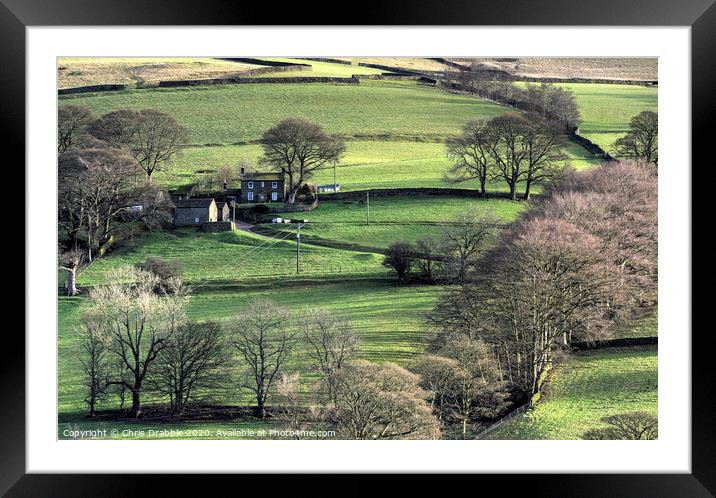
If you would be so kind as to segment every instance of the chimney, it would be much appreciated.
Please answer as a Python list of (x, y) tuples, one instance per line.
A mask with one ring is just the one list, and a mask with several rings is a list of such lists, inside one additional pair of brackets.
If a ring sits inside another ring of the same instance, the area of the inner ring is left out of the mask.
[(245, 173), (245, 169), (244, 166), (242, 166), (241, 165), (240, 172), (242, 175)]
[(226, 191), (228, 187), (227, 182), (225, 179), (223, 185), (223, 190)]

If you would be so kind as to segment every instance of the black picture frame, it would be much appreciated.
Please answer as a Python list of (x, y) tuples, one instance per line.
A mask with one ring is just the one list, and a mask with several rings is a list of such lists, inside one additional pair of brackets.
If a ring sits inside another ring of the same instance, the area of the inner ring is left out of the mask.
[[(446, 25), (589, 26), (690, 26), (692, 47), (692, 102), (699, 102), (692, 109), (692, 156), (694, 164), (707, 164), (708, 125), (712, 110), (716, 108), (716, 7), (713, 0), (583, 0), (579, 2), (563, 0), (546, 0), (538, 3), (528, 0), (450, 1), (434, 2), (419, 0), (409, 3), (392, 0), (377, 3), (361, 2), (340, 15), (336, 6), (313, 7), (301, 2), (286, 5), (238, 0), (205, 0), (198, 2), (174, 0), (0, 0), (0, 118), (4, 146), (17, 154), (17, 165), (25, 162), (25, 28), (31, 26), (139, 25), (346, 25)], [(510, 490), (528, 489), (532, 496), (713, 496), (716, 492), (716, 443), (712, 410), (714, 405), (708, 329), (692, 334), (692, 473), (673, 475), (651, 474), (528, 475), (516, 476), (483, 475), (470, 477), (482, 484), (508, 484)], [(4, 405), (0, 413), (3, 431), (0, 437), (0, 491), (10, 497), (27, 496), (132, 496), (147, 494), (159, 484), (163, 495), (200, 488), (206, 493), (222, 479), (212, 476), (195, 476), (101, 475), (25, 475), (25, 346), (23, 337), (6, 327), (7, 352), (0, 363), (0, 391)], [(357, 476), (348, 477), (354, 482), (337, 488), (324, 480), (321, 487), (337, 494), (357, 494), (372, 488), (372, 484)], [(287, 486), (296, 489), (309, 476), (277, 476), (271, 479), (270, 494), (278, 494), (278, 487)], [(411, 483), (424, 491), (439, 490), (444, 483), (442, 478), (412, 476)], [(259, 477), (241, 476), (241, 487), (249, 493), (251, 482)]]

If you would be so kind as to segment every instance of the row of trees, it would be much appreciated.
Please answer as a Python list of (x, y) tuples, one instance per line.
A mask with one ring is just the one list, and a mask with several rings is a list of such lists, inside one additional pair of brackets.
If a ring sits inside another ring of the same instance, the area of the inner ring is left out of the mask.
[(462, 283), (471, 278), (471, 274), (478, 269), (483, 252), (493, 240), (502, 221), (490, 210), (469, 209), (460, 215), (455, 220), (445, 227), (439, 235), (424, 237), (413, 243), (403, 241), (395, 242), (388, 247), (383, 265), (394, 271), (401, 283), (405, 283), (414, 278), (429, 282)]
[[(131, 267), (120, 268), (109, 275), (109, 284), (92, 290), (89, 305), (82, 314), (80, 359), (86, 382), (86, 403), (91, 417), (96, 414), (98, 404), (111, 395), (118, 396), (123, 409), (125, 396), (131, 396), (130, 417), (141, 417), (144, 394), (149, 393), (167, 398), (169, 413), (181, 415), (192, 401), (206, 400), (232, 382), (237, 393), (250, 392), (255, 401), (257, 417), (266, 417), (269, 400), (275, 396), (273, 416), (283, 417), (298, 434), (310, 424), (334, 427), (345, 437), (355, 439), (440, 438), (439, 424), (426, 401), (430, 395), (420, 386), (420, 377), (392, 363), (379, 365), (356, 359), (359, 341), (351, 323), (324, 310), (308, 310), (297, 316), (267, 298), (251, 301), (247, 309), (223, 325), (213, 322), (195, 322), (186, 317), (186, 290), (177, 284), (177, 273), (170, 271), (162, 277), (147, 269), (166, 269), (167, 263), (154, 259)], [(299, 354), (304, 355), (300, 359), (320, 380), (308, 387), (311, 399), (307, 400), (298, 373), (289, 371), (288, 364)], [(240, 373), (237, 378), (227, 374), (235, 365)], [(173, 284), (171, 293), (164, 291), (168, 281)]]
[(556, 122), (562, 127), (563, 131), (572, 132), (578, 128), (581, 118), (575, 96), (570, 90), (548, 83), (517, 85), (508, 81), (484, 79), (481, 75), (467, 72), (446, 73), (445, 79), (440, 82), (441, 86), (450, 89), (469, 93), (522, 110), (539, 115), (546, 120)]
[(454, 163), (450, 169), (447, 178), (449, 182), (457, 183), (475, 179), (479, 181), (481, 195), (485, 197), (488, 181), (503, 181), (508, 187), (510, 199), (517, 200), (517, 191), (520, 184), (525, 183), (524, 198), (529, 199), (534, 185), (547, 182), (557, 176), (562, 168), (562, 163), (567, 157), (564, 152), (566, 139), (560, 126), (535, 115), (527, 114), (507, 113), (488, 120), (482, 119), (468, 122), (460, 135), (451, 137), (446, 140), (447, 155)]
[(552, 186), (545, 201), (503, 233), (496, 246), (483, 257), (481, 271), (463, 284), (446, 292), (438, 302), (428, 320), (436, 332), (434, 348), (439, 349), (454, 336), (485, 341), (513, 392), (528, 396), (538, 391), (538, 379), (549, 363), (557, 359), (563, 347), (574, 340), (593, 340), (609, 335), (611, 324), (630, 315), (635, 308), (652, 305), (656, 302), (657, 254), (657, 179), (653, 167), (641, 162), (618, 162), (580, 173), (568, 171), (559, 185)]

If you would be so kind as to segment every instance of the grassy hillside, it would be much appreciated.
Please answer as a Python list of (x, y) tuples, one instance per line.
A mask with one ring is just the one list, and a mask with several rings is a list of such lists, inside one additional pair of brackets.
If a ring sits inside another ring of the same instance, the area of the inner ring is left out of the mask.
[[(337, 242), (343, 247), (385, 249), (393, 242), (402, 240), (411, 242), (430, 235), (437, 236), (460, 215), (470, 209), (475, 209), (479, 212), (489, 211), (505, 223), (511, 221), (527, 207), (527, 203), (502, 199), (476, 199), (440, 196), (412, 196), (410, 197), (373, 197), (370, 202), (370, 214), (364, 199), (360, 201), (322, 201), (319, 209), (297, 215), (309, 221), (302, 229), (307, 241), (329, 245)], [(260, 225), (261, 229), (274, 234), (284, 233), (294, 229), (280, 224)], [(286, 217), (295, 217), (296, 215), (286, 214)], [(365, 223), (369, 214), (369, 224)]]
[[(582, 117), (582, 121), (579, 127), (579, 133), (608, 151), (612, 149), (613, 142), (628, 132), (630, 119), (637, 114), (646, 110), (657, 111), (658, 103), (658, 88), (635, 85), (572, 83), (559, 83), (555, 85), (571, 90), (574, 94)], [(516, 85), (525, 86), (525, 82)]]
[(645, 110), (657, 111), (658, 99), (657, 100), (658, 89), (654, 87), (646, 87), (634, 85), (579, 84), (570, 83), (560, 85), (573, 91), (577, 100), (583, 121), (580, 126), (580, 134), (591, 140), (609, 152), (612, 148), (613, 142), (622, 136), (627, 132), (630, 119), (637, 114)]
[[(271, 239), (241, 231), (226, 232), (211, 234), (199, 232), (194, 229), (179, 229), (170, 231), (149, 234), (136, 242), (135, 247), (125, 247), (105, 258), (99, 259), (82, 273), (77, 280), (80, 285), (96, 285), (105, 281), (107, 271), (117, 267), (141, 261), (150, 254), (177, 261), (182, 265), (184, 281), (196, 285), (234, 284), (269, 279), (289, 279), (295, 277), (295, 236), (291, 233)], [(385, 272), (380, 265), (383, 256), (371, 253), (342, 251), (304, 244), (301, 251), (301, 261), (302, 271), (307, 274), (329, 274), (325, 278), (343, 278), (349, 275), (371, 275), (379, 272), (382, 276)]]
[(541, 399), (532, 410), (509, 421), (488, 435), (488, 439), (580, 439), (585, 431), (603, 426), (601, 417), (628, 412), (641, 411), (657, 416), (657, 347), (627, 349), (604, 349), (577, 354), (569, 363), (557, 368), (549, 382)]
[(296, 84), (254, 84), (201, 87), (146, 89), (107, 93), (73, 95), (60, 97), (60, 105), (71, 103), (85, 106), (100, 114), (121, 108), (141, 109), (154, 108), (169, 113), (188, 128), (192, 144), (236, 144), (258, 140), (263, 132), (286, 117), (300, 116), (319, 123), (329, 132), (346, 137), (439, 140), (448, 134), (457, 132), (466, 121), (478, 117), (492, 117), (505, 112), (505, 108), (473, 97), (446, 93), (411, 81), (363, 81), (360, 85)]
[[(344, 158), (337, 164), (336, 179), (343, 191), (379, 188), (413, 187), (478, 188), (478, 181), (470, 181), (455, 185), (447, 181), (445, 177), (452, 163), (447, 159), (443, 143), (399, 140), (349, 140)], [(175, 188), (199, 181), (202, 176), (217, 171), (224, 165), (235, 166), (245, 159), (256, 162), (263, 153), (259, 144), (209, 147), (189, 147), (175, 157), (165, 170), (156, 173), (155, 179), (168, 188)], [(579, 169), (600, 163), (579, 146), (570, 142), (567, 152), (570, 157), (568, 163)], [(333, 183), (333, 171), (332, 164), (318, 171), (311, 181), (319, 185)], [(495, 182), (491, 190), (506, 191), (506, 187), (500, 182)]]
[[(287, 85), (229, 85), (201, 88), (149, 89), (114, 93), (62, 96), (59, 105), (70, 103), (85, 105), (100, 113), (119, 108), (157, 108), (170, 113), (189, 129), (192, 143), (196, 145), (214, 144), (215, 146), (190, 147), (175, 158), (165, 171), (157, 173), (156, 179), (169, 188), (187, 185), (225, 165), (236, 165), (242, 159), (257, 160), (261, 154), (260, 146), (248, 143), (258, 139), (264, 131), (285, 117), (297, 115), (320, 122), (327, 130), (349, 139), (346, 156), (338, 165), (337, 180), (344, 190), (395, 187), (449, 187), (445, 175), (450, 165), (442, 142), (447, 135), (459, 132), (461, 126), (470, 119), (481, 117), (487, 118), (506, 112), (506, 108), (473, 97), (451, 94), (410, 82), (365, 81), (360, 85), (291, 84)], [(579, 168), (598, 163), (582, 148), (572, 143), (569, 148), (570, 163)], [(313, 181), (318, 184), (333, 183), (332, 167), (317, 173)], [(474, 181), (459, 186), (475, 187)]]

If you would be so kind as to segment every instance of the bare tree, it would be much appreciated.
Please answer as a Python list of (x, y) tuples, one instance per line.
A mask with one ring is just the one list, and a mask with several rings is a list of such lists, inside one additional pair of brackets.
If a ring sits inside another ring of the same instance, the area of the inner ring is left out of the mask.
[(98, 139), (104, 141), (112, 147), (118, 148), (132, 144), (139, 130), (138, 124), (140, 117), (139, 111), (128, 109), (121, 109), (105, 114), (90, 124), (88, 129), (89, 133)]
[(658, 199), (656, 170), (648, 164), (635, 161), (621, 161), (608, 163), (597, 169), (577, 173), (569, 172), (559, 186), (551, 190), (549, 199), (544, 208), (547, 216), (564, 219), (597, 237), (604, 245), (601, 253), (611, 259), (619, 276), (615, 290), (621, 302), (612, 302), (612, 314), (626, 315), (632, 306), (640, 307), (655, 304), (657, 297)]
[(80, 360), (85, 378), (86, 396), (84, 401), (87, 405), (90, 417), (95, 417), (97, 403), (105, 397), (110, 383), (110, 369), (108, 363), (108, 355), (110, 350), (111, 338), (106, 329), (106, 324), (103, 314), (96, 309), (90, 308), (83, 313), (81, 320), (81, 327), (78, 332), (81, 341)]
[(77, 246), (77, 233), (83, 229), (87, 236), (87, 260), (91, 262), (95, 252), (110, 239), (115, 227), (113, 222), (134, 203), (142, 191), (143, 185), (138, 176), (141, 172), (132, 159), (123, 149), (103, 148), (101, 149), (84, 149), (72, 155), (66, 155), (60, 162), (58, 193), (59, 197), (58, 216), (60, 226), (67, 230), (73, 248)]
[(408, 242), (399, 241), (391, 244), (388, 248), (382, 264), (386, 267), (392, 269), (396, 274), (400, 282), (404, 284), (407, 280), (414, 261), (415, 250)]
[(305, 119), (292, 117), (285, 119), (264, 133), (261, 139), (264, 152), (261, 162), (288, 176), (288, 203), (293, 204), (299, 191), (305, 182), (312, 177), (315, 171), (327, 164), (339, 161), (345, 151), (345, 143), (338, 138), (327, 134), (320, 125), (311, 122)]
[(79, 292), (76, 285), (77, 273), (84, 261), (84, 252), (78, 249), (72, 249), (59, 254), (59, 269), (60, 269), (66, 272), (66, 281), (65, 285), (67, 296), (76, 296)]
[(631, 119), (628, 133), (614, 143), (615, 155), (620, 158), (628, 159), (643, 160), (654, 165), (658, 165), (658, 116), (656, 112), (650, 111), (643, 111)]
[(294, 432), (294, 439), (300, 439), (300, 432), (304, 426), (304, 418), (302, 412), (301, 386), (300, 375), (297, 371), (293, 373), (282, 373), (276, 384), (276, 392), (278, 404), (278, 412), (279, 418), (286, 422), (290, 430)]
[(124, 110), (113, 111), (99, 118), (90, 128), (90, 132), (98, 138), (116, 146), (125, 146), (130, 150), (132, 155), (150, 180), (154, 172), (159, 171), (164, 164), (181, 150), (182, 146), (189, 141), (187, 130), (170, 115), (154, 109), (145, 109), (140, 111)]
[(307, 346), (307, 355), (313, 367), (321, 376), (325, 386), (328, 399), (333, 402), (333, 387), (336, 373), (341, 369), (345, 362), (357, 354), (360, 342), (356, 334), (352, 323), (347, 319), (337, 318), (326, 310), (308, 310), (301, 319), (300, 323), (304, 340)]
[(442, 348), (449, 338), (461, 335), (473, 339), (483, 336), (492, 323), (491, 309), (489, 305), (492, 297), (491, 284), (489, 278), (473, 280), (462, 285), (449, 287), (445, 292), (440, 295), (433, 309), (425, 318), (427, 325), (435, 333), (431, 343), (430, 350), (435, 352)]
[(445, 399), (446, 407), (461, 424), (463, 440), (468, 437), (468, 426), (474, 418), (485, 417), (494, 418), (504, 411), (508, 404), (507, 400), (508, 396), (507, 386), (502, 377), (502, 373), (494, 357), (490, 347), (481, 340), (473, 340), (466, 337), (459, 337), (451, 340), (441, 349), (440, 354), (455, 361), (456, 365), (447, 373), (448, 381), (444, 386), (445, 391), (440, 396)]
[(245, 362), (246, 370), (241, 386), (253, 392), (257, 402), (256, 414), (263, 419), (266, 415), (266, 404), (274, 382), (282, 372), (294, 346), (294, 333), (291, 329), (289, 312), (269, 299), (260, 298), (250, 302), (247, 310), (236, 317), (231, 326), (232, 343)]
[(448, 174), (448, 180), (457, 183), (477, 179), (480, 185), (480, 195), (486, 196), (486, 183), (493, 175), (493, 161), (491, 154), (494, 147), (494, 142), (497, 138), (496, 134), (491, 130), (489, 122), (485, 120), (473, 120), (464, 125), (461, 135), (450, 137), (446, 140), (447, 155), (454, 163)]
[(532, 186), (553, 179), (561, 170), (561, 163), (568, 158), (564, 152), (566, 140), (562, 129), (557, 125), (541, 119), (533, 119), (527, 128), (527, 132), (524, 138), (528, 153), (526, 159), (525, 189), (524, 198), (530, 199)]
[(338, 430), (345, 438), (362, 440), (371, 439), (438, 439), (440, 435), (439, 425), (426, 401), (429, 394), (419, 387), (419, 377), (403, 368), (391, 363), (376, 364), (361, 360), (344, 366), (336, 376), (335, 391)]
[(139, 262), (135, 264), (136, 268), (153, 273), (157, 278), (157, 284), (154, 289), (156, 293), (160, 295), (175, 294), (181, 291), (183, 287), (181, 277), (182, 271), (181, 264), (175, 260), (166, 260), (160, 257), (151, 255), (146, 257), (144, 261)]
[(86, 132), (88, 126), (95, 118), (92, 112), (88, 109), (84, 107), (76, 105), (65, 105), (58, 108), (58, 153), (63, 153), (80, 144), (82, 140), (81, 138)]
[(443, 245), (439, 239), (435, 237), (429, 236), (420, 239), (415, 243), (414, 252), (414, 258), (415, 265), (423, 278), (431, 282), (436, 280), (441, 269), (445, 251)]
[(420, 385), (430, 393), (430, 405), (437, 416), (438, 420), (442, 422), (445, 410), (445, 404), (449, 399), (450, 392), (454, 377), (454, 373), (459, 367), (457, 361), (453, 359), (435, 355), (427, 354), (420, 357), (412, 370), (421, 377)]
[(486, 248), (489, 241), (494, 237), (499, 221), (491, 210), (480, 210), (473, 208), (461, 214), (455, 223), (449, 226), (444, 231), (445, 242), (444, 247), (444, 271), (450, 279), (459, 282), (463, 282), (467, 279), (469, 270), (476, 264), (480, 255)]
[(218, 370), (225, 362), (223, 334), (220, 324), (213, 322), (199, 322), (188, 321), (178, 326), (173, 334), (167, 338), (165, 346), (158, 355), (154, 372), (150, 379), (153, 389), (169, 398), (172, 414), (181, 414), (190, 400), (197, 396), (198, 392), (212, 387), (217, 383)]
[(597, 339), (604, 329), (609, 300), (616, 286), (617, 274), (611, 266), (600, 240), (568, 222), (540, 217), (536, 217), (517, 224), (505, 235), (504, 248), (494, 262), (490, 285), (496, 299), (483, 304), (490, 309), (499, 340), (509, 352), (505, 363), (513, 369), (513, 382), (531, 395), (538, 391), (538, 379), (560, 345), (569, 345), (574, 334), (588, 334)]
[(141, 396), (144, 382), (161, 351), (166, 348), (170, 339), (185, 319), (185, 300), (180, 296), (158, 298), (153, 289), (156, 284), (156, 277), (151, 273), (131, 267), (122, 267), (109, 272), (107, 285), (96, 287), (90, 292), (90, 298), (96, 309), (101, 311), (112, 339), (111, 350), (123, 366), (120, 377), (111, 381), (111, 385), (122, 385), (132, 393), (131, 417), (141, 417)]
[(583, 438), (593, 440), (655, 440), (658, 436), (658, 419), (650, 414), (643, 412), (630, 412), (605, 417), (601, 420), (609, 426), (602, 428), (592, 429), (584, 433)]
[(525, 162), (529, 155), (528, 141), (529, 131), (529, 124), (523, 116), (513, 113), (507, 113), (490, 120), (490, 129), (495, 138), (491, 142), (491, 155), (495, 165), (496, 176), (501, 178), (508, 184), (510, 200), (517, 200), (517, 186), (524, 180), (527, 173)]

